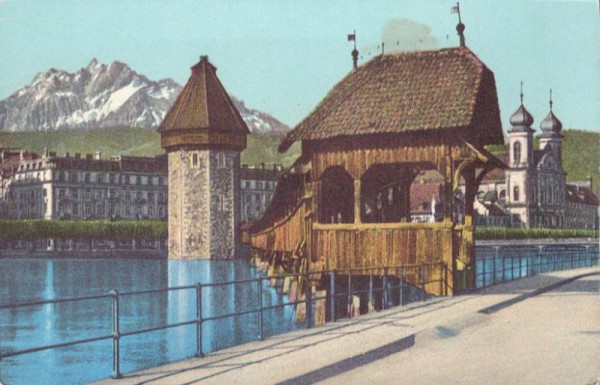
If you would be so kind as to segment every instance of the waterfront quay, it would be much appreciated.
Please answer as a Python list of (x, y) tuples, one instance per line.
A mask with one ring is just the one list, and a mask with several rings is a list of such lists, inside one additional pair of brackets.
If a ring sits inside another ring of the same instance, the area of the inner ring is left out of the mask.
[(202, 358), (195, 358), (128, 374), (123, 379), (99, 381), (93, 385), (266, 384), (440, 384), (565, 384), (569, 383), (592, 384), (600, 378), (600, 366), (596, 360), (600, 352), (599, 307), (600, 267), (596, 267), (550, 272), (481, 289), (470, 295), (439, 298), (327, 324), (319, 328), (301, 330), (219, 351)]

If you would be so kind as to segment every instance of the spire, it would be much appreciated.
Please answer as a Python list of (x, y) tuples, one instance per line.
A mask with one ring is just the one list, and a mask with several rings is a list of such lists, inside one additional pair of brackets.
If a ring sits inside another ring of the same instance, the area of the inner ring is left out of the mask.
[(455, 6), (451, 8), (451, 13), (457, 13), (458, 15), (458, 20), (459, 22), (456, 27), (457, 32), (459, 36), (460, 41), (460, 45), (461, 49), (466, 47), (464, 34), (465, 26), (462, 22), (461, 19), (459, 3), (458, 1)]
[(347, 35), (348, 39), (348, 41), (353, 41), (354, 43), (354, 48), (351, 53), (353, 61), (353, 67), (356, 71), (357, 67), (358, 57), (359, 53), (356, 47), (356, 31), (354, 30), (353, 34), (349, 34)]
[(523, 105), (523, 81), (521, 81), (520, 84), (520, 95), (521, 105)]
[(532, 116), (523, 105), (523, 83), (521, 80), (520, 87), (520, 105), (518, 109), (513, 113), (510, 119), (510, 122), (513, 127), (509, 132), (518, 132), (535, 131), (531, 127), (534, 121)]

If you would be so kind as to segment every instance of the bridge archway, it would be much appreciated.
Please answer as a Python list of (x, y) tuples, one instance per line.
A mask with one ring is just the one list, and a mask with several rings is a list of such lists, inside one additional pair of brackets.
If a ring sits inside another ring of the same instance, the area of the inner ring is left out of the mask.
[(325, 170), (320, 179), (320, 199), (318, 219), (320, 223), (354, 223), (354, 181), (348, 172), (342, 166), (334, 166)]

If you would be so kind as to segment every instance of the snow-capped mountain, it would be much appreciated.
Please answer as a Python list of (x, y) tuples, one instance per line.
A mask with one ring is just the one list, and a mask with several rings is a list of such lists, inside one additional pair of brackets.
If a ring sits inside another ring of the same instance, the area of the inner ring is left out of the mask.
[[(157, 128), (179, 93), (182, 87), (171, 79), (153, 81), (129, 68), (127, 64), (117, 61), (107, 65), (93, 59), (88, 66), (73, 73), (55, 69), (36, 75), (32, 82), (0, 102), (0, 131), (42, 131), (77, 128), (91, 128), (140, 127), (152, 129)], [(266, 113), (246, 108), (242, 100), (232, 98), (252, 132), (279, 132), (289, 130), (287, 126)]]

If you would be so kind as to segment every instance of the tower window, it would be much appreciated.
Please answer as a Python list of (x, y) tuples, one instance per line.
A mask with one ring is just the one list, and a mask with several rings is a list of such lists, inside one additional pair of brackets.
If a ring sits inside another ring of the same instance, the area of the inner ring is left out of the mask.
[(521, 144), (520, 142), (516, 142), (513, 146), (513, 153), (514, 161), (515, 165), (519, 165), (519, 164), (521, 160)]
[(513, 201), (515, 201), (516, 202), (520, 200), (520, 195), (519, 186), (515, 186), (513, 190)]
[(219, 168), (223, 168), (226, 167), (226, 161), (225, 154), (221, 152), (218, 153), (217, 165)]

